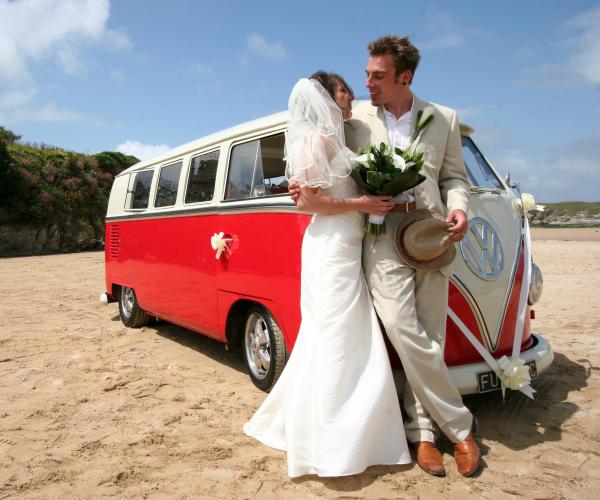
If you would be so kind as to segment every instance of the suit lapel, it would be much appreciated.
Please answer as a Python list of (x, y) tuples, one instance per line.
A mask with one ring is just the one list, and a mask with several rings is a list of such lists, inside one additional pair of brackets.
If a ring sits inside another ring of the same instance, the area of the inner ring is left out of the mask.
[(389, 144), (389, 138), (387, 130), (385, 126), (385, 122), (383, 112), (383, 107), (380, 106), (376, 107), (372, 106), (368, 112), (370, 119), (369, 127), (370, 126), (372, 137), (372, 144), (377, 145), (377, 146), (382, 142)]

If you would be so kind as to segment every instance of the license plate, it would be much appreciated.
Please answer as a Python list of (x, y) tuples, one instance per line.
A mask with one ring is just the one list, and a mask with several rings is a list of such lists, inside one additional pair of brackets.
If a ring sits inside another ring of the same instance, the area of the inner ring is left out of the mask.
[[(501, 386), (499, 377), (497, 375), (494, 371), (487, 371), (489, 372), (478, 373), (478, 384), (480, 393), (487, 392), (495, 390), (500, 389)], [(537, 377), (537, 369), (535, 361), (530, 361), (525, 363), (528, 367), (531, 380), (535, 380)]]

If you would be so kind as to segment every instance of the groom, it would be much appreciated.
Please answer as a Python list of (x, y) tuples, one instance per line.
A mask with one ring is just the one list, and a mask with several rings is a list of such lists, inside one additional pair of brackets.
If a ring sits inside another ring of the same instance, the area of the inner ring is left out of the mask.
[(460, 241), (468, 228), (467, 211), (469, 186), (463, 160), (457, 113), (451, 109), (421, 100), (412, 93), (411, 85), (420, 57), (419, 51), (408, 38), (389, 35), (376, 40), (368, 46), (370, 56), (366, 70), (366, 85), (371, 97), (371, 104), (355, 106), (353, 118), (346, 124), (346, 139), (348, 147), (355, 151), (362, 147), (383, 142), (405, 149), (411, 142), (419, 111), (433, 115), (433, 119), (416, 138), (417, 149), (425, 153), (425, 162), (422, 172), (427, 178), (423, 183), (395, 198), (396, 206), (386, 217), (386, 233), (377, 237), (365, 235), (363, 251), (365, 273), (375, 307), (390, 340), (400, 356), (406, 378), (404, 390), (404, 407), (408, 418), (405, 429), (408, 440), (415, 445), (418, 465), (427, 472), (437, 476), (445, 475), (443, 461), (434, 439), (434, 421), (454, 444), (455, 456), (459, 473), (470, 477), (479, 467), (480, 453), (471, 433), (473, 418), (452, 381), (444, 359), (444, 348), (449, 268), (425, 271), (408, 267), (399, 257), (393, 240), (395, 229), (409, 211), (426, 208), (446, 219), (454, 242)]

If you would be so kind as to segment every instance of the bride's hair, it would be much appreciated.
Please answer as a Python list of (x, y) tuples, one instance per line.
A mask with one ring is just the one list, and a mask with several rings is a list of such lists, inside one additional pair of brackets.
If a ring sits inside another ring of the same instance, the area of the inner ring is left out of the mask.
[(352, 89), (347, 83), (342, 76), (336, 73), (321, 71), (323, 70), (319, 70), (311, 75), (308, 79), (313, 79), (319, 82), (327, 91), (335, 102), (335, 91), (336, 83), (338, 83), (344, 87), (350, 95), (354, 98), (354, 94)]

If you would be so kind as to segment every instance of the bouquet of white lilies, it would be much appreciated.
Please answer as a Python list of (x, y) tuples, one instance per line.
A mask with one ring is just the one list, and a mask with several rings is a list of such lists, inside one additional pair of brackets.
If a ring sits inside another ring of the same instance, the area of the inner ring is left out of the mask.
[[(423, 182), (426, 178), (420, 172), (424, 163), (423, 152), (416, 151), (409, 147), (405, 149), (395, 148), (382, 142), (379, 147), (371, 145), (359, 150), (359, 155), (354, 161), (355, 165), (352, 171), (353, 178), (370, 194), (395, 196)], [(369, 234), (377, 235), (385, 233), (384, 216), (369, 215), (366, 231)]]

